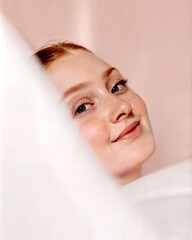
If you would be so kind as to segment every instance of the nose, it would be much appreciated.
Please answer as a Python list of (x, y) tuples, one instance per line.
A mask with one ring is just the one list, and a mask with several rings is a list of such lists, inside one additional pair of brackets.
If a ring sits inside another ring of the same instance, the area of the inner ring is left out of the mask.
[(114, 95), (113, 95), (108, 99), (109, 103), (109, 121), (113, 123), (117, 123), (122, 121), (132, 114), (132, 107), (129, 101), (127, 100), (128, 101), (123, 100), (118, 97)]

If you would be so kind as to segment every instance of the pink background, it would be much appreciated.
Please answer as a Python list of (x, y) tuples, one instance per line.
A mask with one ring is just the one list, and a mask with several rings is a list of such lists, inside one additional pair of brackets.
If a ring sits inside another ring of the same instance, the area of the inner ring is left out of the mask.
[(145, 165), (144, 173), (148, 173), (185, 159), (191, 157), (192, 147), (192, 128), (191, 124), (192, 106), (191, 89), (192, 65), (192, 11), (192, 0), (133, 0), (54, 0), (2, 0), (2, 9), (8, 18), (31, 46), (34, 51), (48, 41), (56, 39), (70, 40), (85, 45), (114, 66), (120, 69), (124, 76), (129, 78), (130, 86), (144, 98), (147, 104), (151, 119), (157, 144), (157, 151)]

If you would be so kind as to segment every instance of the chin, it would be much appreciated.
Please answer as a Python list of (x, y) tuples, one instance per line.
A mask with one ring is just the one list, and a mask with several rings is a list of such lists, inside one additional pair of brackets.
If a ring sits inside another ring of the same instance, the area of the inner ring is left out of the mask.
[(138, 151), (128, 152), (130, 153), (125, 155), (127, 156), (122, 158), (121, 159), (119, 155), (118, 158), (114, 159), (113, 165), (110, 170), (112, 174), (117, 180), (118, 184), (126, 184), (135, 180), (141, 177), (141, 175), (143, 163), (147, 161), (151, 156), (154, 152), (156, 147), (155, 144), (154, 140), (152, 138), (152, 141), (147, 144), (145, 144), (145, 147), (140, 149), (140, 151), (136, 150)]

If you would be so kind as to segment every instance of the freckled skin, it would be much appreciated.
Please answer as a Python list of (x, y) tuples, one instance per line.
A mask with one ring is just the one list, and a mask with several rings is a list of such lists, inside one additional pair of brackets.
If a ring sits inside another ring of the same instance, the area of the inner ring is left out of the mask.
[[(111, 66), (93, 54), (82, 50), (75, 50), (72, 54), (56, 59), (48, 68), (48, 72), (61, 93), (61, 97), (64, 92), (73, 86), (83, 82), (89, 82), (85, 88), (73, 93), (64, 100), (71, 111), (74, 119), (78, 124), (80, 132), (86, 141), (90, 144), (99, 160), (110, 174), (112, 174), (120, 184), (125, 184), (134, 180), (140, 177), (142, 164), (151, 156), (155, 148), (154, 140), (146, 106), (143, 100), (131, 89), (121, 82), (124, 78), (118, 70), (113, 70), (106, 80), (104, 79), (102, 73)], [(141, 130), (138, 136), (135, 138), (126, 139), (122, 141), (113, 142), (125, 128), (136, 120), (140, 121)]]

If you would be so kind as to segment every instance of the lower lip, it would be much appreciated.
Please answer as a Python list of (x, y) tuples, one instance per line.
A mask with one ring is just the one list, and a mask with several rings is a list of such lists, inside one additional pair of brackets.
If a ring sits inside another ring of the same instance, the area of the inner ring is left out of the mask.
[(141, 133), (142, 128), (140, 123), (135, 127), (137, 128), (135, 128), (130, 132), (124, 135), (120, 138), (117, 140), (118, 141), (116, 142), (130, 139), (134, 139), (138, 137)]

